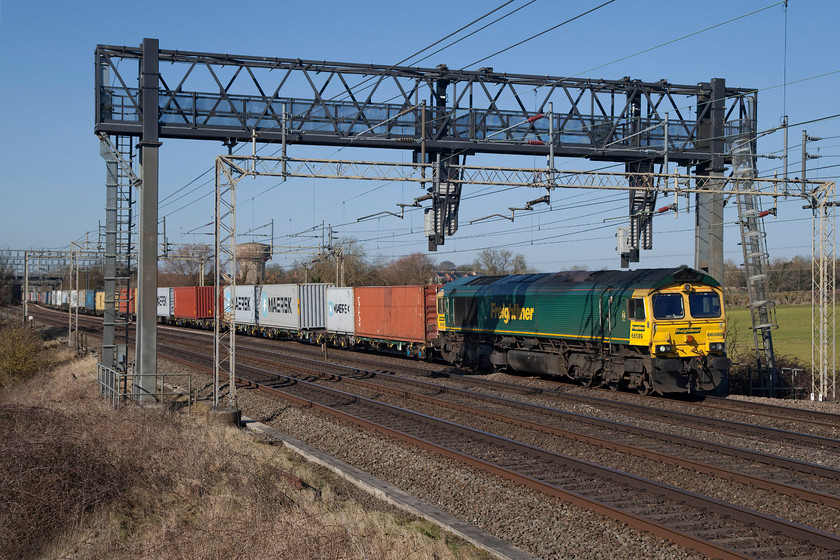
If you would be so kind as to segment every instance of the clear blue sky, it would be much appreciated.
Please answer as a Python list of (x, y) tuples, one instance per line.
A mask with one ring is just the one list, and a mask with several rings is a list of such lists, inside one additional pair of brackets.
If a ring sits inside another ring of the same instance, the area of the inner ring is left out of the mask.
[[(0, 248), (64, 248), (104, 222), (104, 165), (94, 133), (94, 50), (97, 44), (138, 45), (144, 37), (159, 38), (160, 48), (392, 65), (504, 2), (430, 0), (421, 4), (395, 1), (242, 2), (54, 2), (5, 0), (0, 5), (0, 124), (0, 195)], [(669, 0), (619, 0), (591, 14), (483, 63), (503, 72), (637, 79), (692, 84), (721, 76), (729, 86), (759, 88), (759, 131), (777, 126), (785, 112), (790, 119), (791, 175), (799, 176), (802, 122), (840, 113), (840, 49), (837, 45), (838, 3), (832, 0), (790, 0), (787, 12), (787, 88), (783, 87), (785, 72), (785, 10), (780, 5), (636, 56), (624, 57), (774, 4), (769, 0), (684, 2)], [(468, 264), (483, 247), (504, 247), (525, 255), (530, 265), (545, 272), (578, 266), (618, 268), (614, 234), (627, 212), (626, 194), (571, 191), (554, 192), (551, 208), (516, 219), (469, 225), (469, 221), (519, 205), (542, 194), (522, 188), (489, 195), (479, 187), (465, 187), (459, 229), (431, 258)], [(411, 213), (403, 220), (391, 217), (356, 223), (357, 218), (379, 211), (396, 211), (396, 202), (409, 202), (421, 193), (417, 187), (369, 182), (290, 180), (281, 185), (267, 179), (242, 182), (239, 192), (239, 232), (274, 220), (277, 243), (291, 245), (317, 244), (318, 239), (282, 236), (325, 223), (363, 242), (369, 257), (391, 258), (426, 250), (421, 213)], [(600, 4), (599, 0), (562, 1), (537, 0), (512, 16), (420, 64), (458, 68)], [(191, 196), (161, 207), (170, 243), (210, 243), (208, 222), (213, 220), (212, 175), (208, 173)], [(223, 147), (211, 142), (165, 140), (161, 152), (161, 200), (210, 168)], [(659, 216), (654, 223), (654, 250), (643, 252), (640, 267), (693, 264), (693, 214)], [(766, 220), (771, 258), (810, 254), (811, 222), (799, 199), (780, 203), (778, 218)], [(840, 118), (805, 124), (809, 134), (825, 138), (809, 146), (823, 157), (809, 162), (809, 178), (835, 179), (840, 173)], [(734, 201), (726, 209), (725, 258), (738, 261), (740, 253)], [(759, 153), (781, 153), (781, 132), (760, 139)], [(304, 158), (333, 152), (295, 146), (289, 155)], [(780, 160), (760, 159), (760, 174), (772, 175)], [(557, 159), (558, 169), (582, 169), (587, 162)], [(530, 157), (502, 162), (523, 167), (544, 165)], [(301, 255), (276, 256), (275, 263), (288, 266)], [(403, 162), (411, 155), (394, 152), (384, 155)], [(499, 13), (527, 4), (528, 0), (517, 0)]]

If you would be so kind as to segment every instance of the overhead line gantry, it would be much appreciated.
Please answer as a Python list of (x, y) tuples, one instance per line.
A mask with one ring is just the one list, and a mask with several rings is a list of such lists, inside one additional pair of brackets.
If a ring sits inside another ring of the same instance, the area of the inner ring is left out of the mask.
[[(623, 163), (631, 184), (628, 196), (630, 241), (621, 265), (639, 261), (639, 251), (652, 248), (652, 217), (658, 191), (645, 182), (657, 163), (666, 174), (670, 163), (699, 178), (695, 206), (697, 214), (695, 266), (722, 280), (723, 264), (722, 194), (719, 186), (727, 165), (732, 165), (731, 142), (745, 131), (744, 121), (754, 121), (758, 93), (753, 89), (727, 87), (720, 77), (692, 85), (678, 85), (662, 80), (651, 82), (626, 77), (615, 80), (503, 73), (487, 67), (472, 71), (437, 67), (412, 67), (249, 56), (159, 49), (157, 39), (145, 39), (139, 47), (99, 45), (96, 50), (96, 133), (105, 136), (138, 137), (141, 154), (141, 270), (139, 284), (137, 368), (157, 370), (154, 352), (154, 250), (154, 229), (157, 223), (157, 156), (161, 138), (215, 140), (230, 146), (240, 142), (278, 143), (285, 157), (287, 146), (328, 146), (408, 150), (422, 170), (434, 165), (437, 171), (419, 182), (428, 193), (427, 230), (430, 251), (456, 232), (466, 158), (479, 153), (576, 158)], [(224, 215), (235, 214), (235, 207), (221, 209)]]

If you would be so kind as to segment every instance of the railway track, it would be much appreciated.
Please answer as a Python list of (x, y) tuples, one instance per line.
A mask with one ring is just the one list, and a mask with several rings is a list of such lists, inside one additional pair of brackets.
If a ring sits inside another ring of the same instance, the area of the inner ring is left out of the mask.
[[(640, 403), (649, 403), (657, 411), (662, 408), (662, 403), (667, 402), (678, 414), (681, 410), (689, 415), (718, 416), (724, 419), (742, 418), (741, 424), (749, 421), (764, 422), (768, 426), (783, 430), (785, 426), (792, 432), (826, 437), (835, 441), (840, 433), (840, 418), (835, 414), (796, 408), (713, 397), (703, 397), (697, 401), (689, 399), (664, 399), (657, 397), (613, 392), (605, 389), (589, 389), (586, 395), (577, 395), (567, 391), (564, 384), (552, 383), (552, 388), (546, 390), (519, 384), (494, 381), (446, 366), (444, 371), (432, 371), (412, 366), (413, 360), (405, 360), (405, 364), (383, 368), (381, 356), (371, 359), (369, 354), (336, 350), (330, 352), (341, 352), (341, 359), (384, 373), (398, 369), (400, 373), (424, 377), (443, 377), (479, 387), (484, 387), (489, 391), (513, 393), (550, 395), (553, 400), (564, 394), (578, 403), (601, 406), (608, 406), (617, 400), (626, 399), (633, 406), (623, 408), (630, 411)], [(295, 344), (295, 350), (284, 348), (285, 352), (316, 358), (322, 355), (322, 351)], [(721, 425), (709, 426), (709, 430), (719, 433)], [(283, 344), (274, 340), (265, 342), (271, 345)], [(737, 430), (738, 421), (731, 425)], [(670, 415), (672, 419), (680, 415)]]
[[(305, 367), (300, 356), (288, 356), (252, 343), (238, 344), (238, 373), (244, 377), (262, 376), (244, 382), (279, 391), (314, 408), (331, 407), (338, 415), (396, 436), (403, 434), (415, 444), (448, 456), (465, 455), (484, 469), (602, 513), (716, 557), (821, 558), (840, 554), (840, 543), (837, 536), (743, 508), (580, 459), (407, 409), (411, 402), (453, 411), (487, 421), (507, 423), (528, 430), (638, 456), (651, 453), (657, 461), (801, 499), (837, 508), (838, 471), (766, 454), (763, 458), (752, 452), (683, 438), (567, 412), (412, 379), (312, 360)], [(166, 335), (159, 340), (180, 344), (175, 358), (182, 361), (188, 352), (196, 355), (189, 362), (208, 358), (193, 335)], [(294, 360), (295, 376), (280, 377), (250, 363), (277, 364), (283, 360)], [(373, 402), (368, 396), (386, 394), (405, 403), (405, 407)], [(694, 450), (695, 458), (678, 458), (662, 448), (667, 446)], [(339, 382), (347, 391), (337, 391), (334, 387), (317, 389), (308, 379), (328, 379), (331, 386)], [(743, 463), (739, 469), (711, 465), (723, 457), (736, 458)], [(620, 434), (621, 443), (595, 438), (598, 431)], [(789, 482), (775, 486), (771, 478), (787, 470)], [(767, 469), (747, 475), (738, 471), (756, 469), (758, 464)], [(521, 394), (550, 392), (518, 389)]]
[[(285, 397), (398, 438), (583, 507), (588, 508), (710, 555), (723, 558), (819, 558), (840, 552), (840, 537), (658, 482), (483, 431), (370, 399), (360, 395), (244, 364), (237, 364), (242, 383), (281, 394)], [(190, 362), (207, 359), (205, 354), (195, 351), (188, 361), (184, 356), (187, 351), (180, 347), (171, 357)], [(341, 378), (310, 369), (307, 374), (336, 380)]]
[[(407, 393), (407, 386), (417, 388), (409, 397), (419, 401), (423, 400), (444, 406), (450, 401), (460, 407), (482, 403), (482, 409), (470, 407), (469, 413), (517, 424), (548, 433), (589, 441), (600, 440), (604, 447), (608, 446), (635, 454), (655, 454), (661, 461), (672, 461), (676, 465), (753, 485), (760, 485), (760, 478), (815, 490), (815, 495), (806, 499), (840, 508), (840, 470), (772, 455), (703, 441), (557, 409), (514, 400), (402, 377), (312, 360), (310, 368), (291, 366), (304, 372), (324, 371), (332, 380), (338, 377), (331, 372), (344, 372), (338, 374), (349, 383), (369, 388), (373, 392), (389, 391), (393, 394), (402, 395)], [(269, 356), (258, 361), (264, 364), (277, 364), (278, 353), (263, 349), (247, 347), (247, 351)], [(788, 493), (773, 483), (768, 489), (775, 492)], [(790, 494), (805, 497), (797, 489)]]

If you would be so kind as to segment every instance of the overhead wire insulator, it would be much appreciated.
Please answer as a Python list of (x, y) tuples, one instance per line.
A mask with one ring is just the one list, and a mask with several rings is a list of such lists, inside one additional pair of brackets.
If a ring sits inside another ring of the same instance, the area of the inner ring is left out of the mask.
[(527, 122), (531, 123), (544, 117), (545, 117), (545, 115), (541, 113), (537, 114), (530, 117), (528, 117)]
[(545, 142), (540, 140), (529, 140), (526, 142), (530, 145), (545, 145)]
[(774, 207), (773, 209), (767, 210), (760, 212), (757, 216), (758, 218), (762, 218), (772, 214), (772, 215), (776, 216), (777, 215), (776, 210)]
[(660, 208), (656, 210), (656, 214), (661, 214), (670, 210), (674, 210), (674, 205), (672, 204)]

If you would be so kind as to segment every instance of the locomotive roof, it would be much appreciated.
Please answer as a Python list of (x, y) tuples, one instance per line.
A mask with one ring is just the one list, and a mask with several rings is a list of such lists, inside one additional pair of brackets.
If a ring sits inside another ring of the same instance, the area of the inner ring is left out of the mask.
[(719, 287), (719, 283), (707, 274), (685, 266), (674, 268), (641, 269), (632, 271), (620, 270), (586, 271), (578, 270), (558, 272), (500, 276), (482, 276), (461, 278), (445, 285), (443, 290), (447, 293), (458, 288), (467, 288), (469, 292), (491, 286), (496, 290), (514, 289), (518, 286), (526, 286), (533, 289), (552, 288), (588, 288), (605, 289), (609, 288), (625, 290), (644, 289), (653, 290), (670, 285), (689, 282)]

